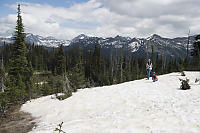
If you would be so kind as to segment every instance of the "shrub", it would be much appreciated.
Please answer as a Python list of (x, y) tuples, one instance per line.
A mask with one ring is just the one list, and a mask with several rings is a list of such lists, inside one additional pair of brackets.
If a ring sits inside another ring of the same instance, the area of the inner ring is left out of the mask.
[(59, 124), (58, 123), (58, 128), (57, 128), (53, 131), (58, 131), (60, 133), (67, 133), (62, 130), (62, 126), (63, 122)]
[(8, 102), (8, 97), (5, 91), (4, 93), (0, 92), (0, 93), (0, 116), (4, 115), (8, 107), (9, 101)]
[(181, 76), (185, 76), (185, 74), (183, 70), (181, 73)]
[(60, 95), (55, 97), (58, 98), (56, 99), (63, 100), (69, 97), (70, 96), (64, 95)]
[(41, 90), (43, 96), (49, 95), (54, 93), (53, 92), (53, 91), (50, 85), (48, 84), (43, 84)]
[(196, 77), (195, 82), (196, 84), (198, 81), (200, 85), (200, 79), (197, 79)]
[(186, 78), (185, 80), (183, 79), (179, 79), (181, 82), (180, 90), (181, 88), (181, 90), (185, 90), (190, 89), (189, 81), (190, 80)]
[(57, 94), (56, 98), (58, 98), (56, 99), (63, 100), (71, 96), (72, 96), (72, 91), (70, 90), (66, 90), (68, 91), (63, 94), (58, 96)]

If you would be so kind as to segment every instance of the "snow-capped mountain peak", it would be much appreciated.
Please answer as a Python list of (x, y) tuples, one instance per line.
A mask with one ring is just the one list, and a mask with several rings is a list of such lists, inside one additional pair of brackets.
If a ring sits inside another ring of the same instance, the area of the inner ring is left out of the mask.
[(31, 44), (40, 45), (42, 45), (48, 47), (57, 47), (61, 45), (66, 46), (70, 45), (71, 41), (67, 40), (65, 40), (57, 39), (51, 36), (46, 37), (38, 36), (40, 35), (35, 35), (31, 33), (27, 33), (26, 36), (26, 41)]
[(72, 40), (74, 41), (81, 40), (89, 38), (88, 36), (84, 34), (81, 34), (79, 35)]
[[(81, 47), (84, 47), (89, 49), (94, 47), (97, 43), (98, 44), (105, 50), (106, 49), (121, 49), (125, 52), (129, 52), (137, 56), (145, 56), (146, 54), (151, 52), (151, 45), (154, 45), (154, 52), (157, 54), (171, 56), (171, 55), (175, 55), (175, 57), (181, 56), (185, 56), (188, 39), (187, 37), (180, 37), (171, 39), (169, 38), (164, 38), (156, 34), (153, 35), (147, 38), (137, 38), (125, 37), (117, 35), (118, 36), (105, 38), (99, 37), (90, 37), (84, 34), (81, 34), (71, 40), (65, 40), (57, 39), (53, 37), (49, 36), (50, 37), (44, 37), (30, 33), (26, 33), (26, 39), (29, 44), (42, 45), (48, 47), (57, 47), (62, 44), (62, 45), (70, 47), (75, 45), (79, 43)], [(0, 37), (0, 45), (3, 45), (5, 41), (5, 43), (12, 43), (12, 38), (4, 38)], [(192, 45), (194, 41), (194, 36), (192, 36), (191, 35), (189, 43), (190, 41), (189, 49), (192, 49)]]
[(46, 37), (43, 39), (52, 40), (58, 40), (54, 37), (50, 36)]

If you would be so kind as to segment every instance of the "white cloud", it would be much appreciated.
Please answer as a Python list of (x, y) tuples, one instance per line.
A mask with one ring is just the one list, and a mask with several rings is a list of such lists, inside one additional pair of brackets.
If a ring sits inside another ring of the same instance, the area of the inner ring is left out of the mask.
[[(155, 0), (91, 0), (84, 3), (77, 4), (73, 4), (70, 8), (58, 7), (54, 7), (49, 5), (45, 5), (29, 3), (21, 3), (22, 14), (23, 20), (25, 27), (25, 31), (44, 36), (53, 36), (59, 38), (66, 39), (70, 39), (82, 33), (90, 35), (101, 36), (106, 37), (119, 35), (136, 37), (134, 36), (145, 37), (149, 36), (152, 34), (156, 33), (166, 37), (186, 36), (189, 27), (191, 30), (192, 34), (200, 33), (200, 22), (199, 24), (200, 16), (200, 0), (161, 0), (163, 1)], [(0, 34), (6, 33), (6, 31), (8, 35), (12, 30), (15, 24), (16, 18), (16, 14), (11, 14), (6, 17), (0, 19)], [(16, 11), (17, 4), (12, 4), (8, 6)]]
[[(86, 26), (87, 23), (94, 24), (98, 24), (97, 16), (94, 16), (97, 11), (99, 6), (101, 6), (101, 4), (92, 0), (86, 3), (78, 4), (74, 5), (69, 8), (57, 7), (53, 7), (49, 5), (44, 5), (28, 3), (21, 3), (22, 17), (26, 32), (29, 32), (45, 36), (54, 36), (58, 38), (61, 38), (70, 39), (75, 36), (79, 34), (84, 32), (88, 33), (92, 33), (92, 31), (85, 31), (89, 29), (84, 29), (85, 26), (81, 26), (81, 23), (85, 23)], [(0, 26), (7, 22), (4, 20), (8, 21), (15, 20), (15, 21), (12, 21), (12, 24), (15, 25), (16, 15), (12, 14), (11, 17), (1, 18), (0, 21)], [(9, 7), (16, 10), (17, 4), (13, 4)], [(70, 23), (74, 23), (71, 27), (71, 25), (64, 24), (70, 22), (68, 21), (73, 21)], [(96, 27), (91, 29), (94, 33)], [(13, 26), (8, 28), (13, 29)], [(75, 28), (78, 27), (80, 28)]]
[[(125, 0), (121, 1), (111, 0), (108, 1), (104, 0), (100, 0), (100, 1), (105, 4), (103, 5), (113, 13), (117, 13), (132, 19), (139, 20), (134, 22), (133, 23), (132, 27), (135, 27), (137, 35), (142, 36), (151, 35), (149, 34), (157, 33), (164, 36), (171, 37), (180, 36), (184, 36), (187, 34), (188, 28), (195, 29), (193, 33), (194, 34), (200, 33), (200, 29), (198, 29), (200, 23), (197, 22), (197, 19), (200, 18), (200, 1), (198, 0), (160, 0), (162, 1), (156, 0)], [(191, 28), (191, 27), (195, 27), (196, 28)], [(196, 22), (198, 23), (193, 23)]]

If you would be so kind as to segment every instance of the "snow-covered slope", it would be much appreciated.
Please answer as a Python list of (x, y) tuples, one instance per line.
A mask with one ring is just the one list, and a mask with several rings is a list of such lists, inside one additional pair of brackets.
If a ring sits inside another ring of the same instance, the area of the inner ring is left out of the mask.
[(64, 122), (62, 129), (68, 133), (200, 133), (200, 85), (194, 82), (196, 78), (200, 78), (200, 72), (186, 72), (186, 76), (190, 79), (191, 90), (179, 90), (180, 84), (179, 78), (184, 78), (178, 73), (173, 73), (159, 76), (159, 82), (154, 82), (145, 79), (114, 85), (80, 90), (71, 97), (62, 101), (50, 98), (53, 96), (42, 97), (28, 102), (21, 107), (23, 111), (31, 113), (36, 119), (37, 125), (30, 133), (52, 133), (58, 123)]

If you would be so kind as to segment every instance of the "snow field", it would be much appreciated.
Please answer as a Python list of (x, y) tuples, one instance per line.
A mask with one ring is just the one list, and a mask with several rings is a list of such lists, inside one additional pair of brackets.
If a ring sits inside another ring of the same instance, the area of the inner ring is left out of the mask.
[(179, 78), (184, 78), (178, 73), (174, 73), (158, 76), (158, 82), (152, 82), (152, 80), (145, 80), (145, 79), (128, 82), (116, 85), (92, 88), (83, 89), (73, 94), (73, 96), (62, 101), (55, 99), (51, 99), (55, 96), (47, 96), (32, 100), (23, 105), (21, 109), (23, 111), (31, 113), (37, 123), (37, 124), (30, 133), (54, 133), (54, 129), (62, 122), (64, 122), (62, 129), (68, 133), (200, 133), (200, 85), (194, 82), (196, 78), (200, 78), (200, 72), (185, 72), (186, 76), (190, 79), (191, 90), (179, 90), (180, 84)]

